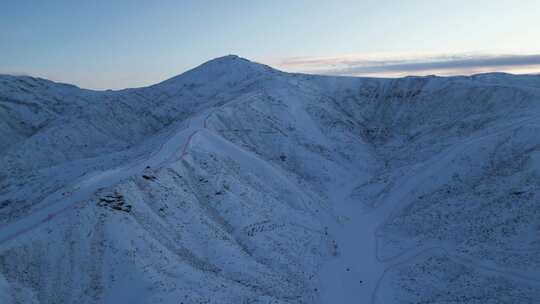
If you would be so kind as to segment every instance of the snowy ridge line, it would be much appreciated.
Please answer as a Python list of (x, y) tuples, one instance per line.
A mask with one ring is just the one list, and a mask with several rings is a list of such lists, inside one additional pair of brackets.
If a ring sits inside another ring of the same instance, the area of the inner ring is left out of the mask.
[[(180, 159), (187, 155), (188, 151), (188, 148), (194, 136), (202, 130), (200, 129), (193, 131), (188, 137), (186, 141), (181, 150), (181, 154), (179, 158)], [(210, 112), (210, 113), (206, 115), (205, 119), (203, 120), (202, 129), (207, 129), (207, 122), (210, 117), (216, 110), (217, 109), (215, 109)], [(167, 160), (170, 161), (170, 160), (171, 159)]]
[[(519, 85), (515, 83), (510, 84), (498, 83), (494, 83), (482, 81), (478, 81), (474, 79), (473, 80), (473, 81), (477, 81), (478, 84), (481, 84), (486, 87), (500, 88), (507, 89), (519, 89), (523, 92), (529, 93), (531, 90), (535, 91), (540, 92), (540, 87), (527, 85)], [(481, 74), (477, 74), (479, 75), (474, 75), (468, 77), (475, 77), (473, 76), (483, 75)], [(460, 82), (464, 83), (468, 82), (462, 81)]]
[[(84, 200), (66, 206), (55, 212), (47, 213), (46, 217), (41, 219), (17, 232), (0, 240), (0, 245), (1, 245), (21, 235), (31, 231), (43, 224), (50, 221), (59, 215), (77, 206), (77, 205), (87, 202)], [(160, 147), (147, 158), (143, 160), (140, 159), (133, 164), (122, 168), (114, 168), (108, 171), (128, 171), (133, 169), (140, 165), (144, 166), (144, 162), (148, 161), (160, 153), (164, 147), (171, 139), (171, 137), (160, 144)], [(55, 201), (51, 204), (45, 205), (35, 210), (30, 214), (26, 216), (23, 220), (49, 208), (52, 208), (65, 201), (61, 199)], [(16, 224), (19, 222), (4, 224), (1, 228), (0, 233), (4, 229)], [(130, 176), (128, 176), (114, 182), (118, 183)], [(185, 130), (185, 126), (181, 131), (176, 130), (177, 134)], [(58, 195), (58, 191), (48, 196)], [(99, 187), (92, 192), (93, 194), (97, 190), (104, 187)], [(75, 191), (81, 190), (83, 188), (79, 187)], [(103, 170), (102, 174), (108, 172)], [(172, 131), (169, 133), (172, 134), (176, 132)], [(74, 193), (71, 191), (70, 195)], [(190, 120), (188, 122), (189, 125)]]
[[(168, 141), (169, 140), (164, 140), (166, 141), (161, 142), (159, 147), (156, 151), (156, 149), (151, 153), (149, 157), (145, 158), (144, 156), (139, 157), (138, 160), (139, 162), (143, 162), (147, 161), (152, 158), (159, 153), (160, 149), (161, 151), (165, 145)], [(182, 131), (188, 128), (191, 122), (191, 117), (189, 117), (180, 124), (185, 126), (179, 132), (178, 130), (174, 128), (168, 132), (168, 136), (166, 136), (170, 139), (173, 135), (174, 134)], [(128, 167), (129, 169), (133, 168), (137, 166), (137, 164), (133, 164), (132, 166)]]
[[(50, 194), (34, 207), (29, 214), (25, 215), (28, 217), (35, 213), (39, 212), (43, 210), (51, 207), (59, 203), (63, 201), (60, 199), (48, 204), (42, 203), (47, 200), (52, 196), (56, 195), (60, 195), (64, 196), (67, 194), (71, 195), (73, 192), (77, 191), (81, 188), (76, 184), (72, 190), (66, 189), (69, 185), (55, 192)], [(100, 172), (102, 173), (113, 170), (132, 169), (136, 167), (142, 163), (147, 161), (159, 153), (160, 149), (165, 145), (167, 141), (165, 141), (160, 144), (160, 148), (158, 150), (154, 150), (148, 157), (141, 156), (136, 159), (128, 166), (113, 168), (106, 171)], [(4, 228), (9, 226), (13, 223), (11, 221), (0, 226), (0, 232)], [(83, 180), (79, 179), (79, 183), (86, 179), (93, 176), (87, 176), (88, 171), (80, 175), (85, 177)], [(171, 136), (167, 136), (170, 138), (174, 132), (179, 132), (174, 128), (167, 133)], [(186, 124), (186, 121), (184, 121), (179, 125), (181, 126)], [(187, 124), (189, 125), (189, 120), (192, 118), (188, 118)], [(185, 129), (186, 125), (182, 128)], [(0, 244), (2, 243), (0, 240)]]
[[(50, 221), (59, 215), (86, 202), (86, 199), (66, 206), (55, 212), (47, 213), (47, 216), (24, 228), (15, 233), (1, 239), (0, 240), (0, 245), (10, 241), (17, 237), (29, 232)], [(139, 158), (135, 163), (123, 168), (115, 168), (107, 171), (118, 170), (123, 170), (127, 171), (131, 170), (155, 157), (157, 155), (162, 151), (167, 143), (169, 143), (176, 132), (176, 134), (192, 127), (193, 118), (189, 117), (187, 120), (187, 127), (182, 128), (180, 131), (177, 129), (169, 132), (169, 139), (162, 142), (157, 150), (154, 151), (148, 158), (144, 159)], [(183, 144), (181, 151), (180, 159), (187, 155), (189, 146), (194, 135), (200, 131), (200, 128), (191, 133)], [(27, 218), (49, 208), (52, 208), (65, 201), (60, 199), (50, 204), (40, 207), (25, 217)], [(208, 119), (213, 113), (213, 111), (206, 115), (203, 121), (202, 127), (206, 128)], [(17, 222), (6, 224), (0, 227), (0, 231), (10, 226), (17, 224)], [(159, 167), (162, 167), (164, 163), (169, 162), (174, 155), (166, 159), (159, 164)], [(58, 191), (48, 196), (49, 197), (53, 195), (58, 195)], [(125, 179), (125, 178), (115, 181), (118, 183)], [(74, 190), (77, 191), (82, 187), (78, 187)], [(99, 187), (97, 190), (105, 187)], [(184, 121), (181, 125), (185, 125)], [(66, 191), (61, 192), (66, 194)], [(112, 185), (108, 185), (109, 188)], [(95, 190), (91, 192), (95, 193)], [(70, 192), (71, 195), (74, 192)], [(125, 177), (129, 178), (130, 176)]]

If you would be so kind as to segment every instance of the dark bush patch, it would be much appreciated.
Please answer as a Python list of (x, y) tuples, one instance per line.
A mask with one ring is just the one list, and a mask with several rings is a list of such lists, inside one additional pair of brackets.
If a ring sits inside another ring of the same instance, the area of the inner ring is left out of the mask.
[(123, 196), (115, 192), (114, 194), (101, 197), (97, 203), (97, 206), (119, 211), (128, 212), (128, 213), (131, 211), (132, 207), (131, 205), (126, 205), (126, 203)]

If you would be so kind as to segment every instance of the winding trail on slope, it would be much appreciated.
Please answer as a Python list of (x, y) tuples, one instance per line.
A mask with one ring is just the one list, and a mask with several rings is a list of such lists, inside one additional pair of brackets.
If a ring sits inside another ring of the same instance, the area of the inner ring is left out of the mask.
[[(208, 111), (203, 111), (187, 119), (187, 124), (181, 123), (170, 138), (160, 145), (160, 147), (145, 160), (137, 160), (127, 165), (87, 175), (81, 180), (77, 181), (72, 185), (64, 188), (50, 195), (40, 203), (40, 207), (36, 208), (33, 212), (23, 218), (0, 227), (0, 247), (37, 228), (64, 213), (78, 207), (78, 205), (86, 202), (98, 189), (109, 187), (120, 182), (125, 179), (144, 171), (147, 166), (154, 167), (160, 167), (167, 163), (176, 156), (178, 151), (181, 151), (180, 158), (184, 157), (187, 153), (189, 145), (194, 135), (202, 129), (206, 128), (208, 119), (214, 110), (213, 108)], [(66, 191), (66, 188), (71, 188), (73, 191)], [(66, 197), (65, 193), (70, 193)]]
[(499, 126), (488, 133), (460, 142), (454, 143), (453, 147), (420, 164), (416, 165), (412, 173), (400, 178), (400, 182), (396, 185), (374, 210), (367, 212), (361, 203), (355, 201), (349, 196), (355, 186), (361, 184), (365, 176), (349, 177), (347, 182), (337, 185), (334, 190), (329, 196), (334, 207), (335, 214), (346, 220), (341, 223), (329, 219), (325, 222), (330, 232), (336, 239), (338, 254), (323, 265), (319, 273), (321, 282), (321, 303), (376, 303), (378, 291), (383, 277), (389, 270), (409, 262), (430, 250), (440, 250), (453, 260), (481, 270), (491, 272), (529, 282), (539, 282), (538, 280), (498, 267), (489, 267), (481, 264), (471, 258), (448, 254), (455, 251), (442, 244), (430, 244), (402, 252), (390, 258), (383, 259), (380, 257), (379, 238), (382, 237), (381, 228), (387, 220), (391, 219), (405, 207), (414, 191), (422, 189), (422, 184), (428, 179), (440, 176), (442, 170), (461, 152), (473, 144), (492, 136), (497, 136), (512, 129), (538, 121), (538, 117), (530, 117)]

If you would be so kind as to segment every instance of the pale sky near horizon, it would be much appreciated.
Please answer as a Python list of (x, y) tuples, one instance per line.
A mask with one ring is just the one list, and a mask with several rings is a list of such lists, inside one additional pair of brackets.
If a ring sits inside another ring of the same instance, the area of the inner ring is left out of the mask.
[(396, 1), (378, 0), (295, 0), (253, 1), (243, 0), (221, 1), (171, 1), (118, 0), (114, 1), (32, 0), (0, 0), (0, 73), (33, 75), (95, 89), (135, 87), (153, 84), (183, 72), (210, 59), (229, 54), (234, 54), (286, 70), (341, 75), (392, 76), (436, 74), (447, 75), (497, 71), (532, 73), (540, 73), (540, 0), (476, 0), (472, 1), (458, 0), (447, 1), (409, 0)]

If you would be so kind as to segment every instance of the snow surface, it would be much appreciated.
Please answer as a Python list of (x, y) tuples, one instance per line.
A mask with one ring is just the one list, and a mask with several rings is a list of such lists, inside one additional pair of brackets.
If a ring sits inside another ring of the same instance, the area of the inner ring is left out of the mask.
[(317, 76), (285, 73), (232, 55), (210, 61), (181, 75), (150, 87), (117, 91), (92, 91), (37, 78), (0, 75), (0, 272), (0, 303), (537, 303), (540, 296), (540, 130), (540, 77), (531, 75), (484, 74), (467, 77), (411, 77), (392, 79)]

